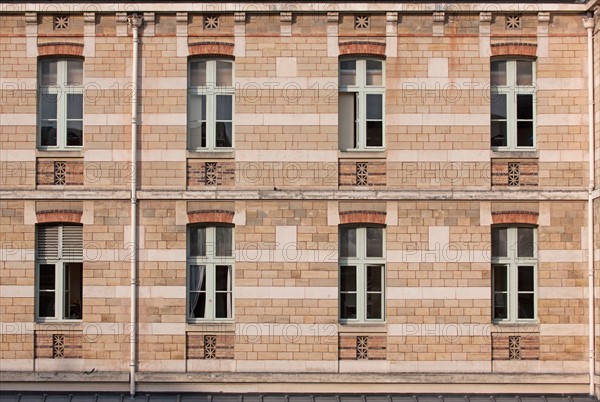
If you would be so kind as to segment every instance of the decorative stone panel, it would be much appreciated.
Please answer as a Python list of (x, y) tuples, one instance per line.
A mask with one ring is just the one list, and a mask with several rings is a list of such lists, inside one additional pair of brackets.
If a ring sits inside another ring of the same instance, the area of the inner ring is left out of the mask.
[(519, 211), (502, 211), (498, 212), (492, 212), (492, 218), (493, 224), (516, 223), (537, 224), (538, 222), (539, 213), (535, 212)]
[(77, 223), (81, 223), (82, 211), (66, 210), (47, 210), (45, 211), (40, 211), (36, 212), (37, 219), (37, 223), (57, 223), (62, 222)]
[(82, 57), (84, 48), (83, 44), (72, 43), (56, 42), (52, 42), (50, 43), (38, 44), (38, 52), (39, 56), (77, 56)]
[(81, 331), (49, 331), (42, 330), (38, 331), (35, 331), (34, 344), (35, 358), (63, 358), (67, 359), (70, 358), (74, 359), (78, 358), (82, 358), (82, 345), (83, 335)]
[(235, 185), (235, 161), (219, 162), (207, 161), (192, 159), (187, 159), (187, 183), (188, 187), (221, 186), (231, 186)]
[(385, 161), (381, 160), (364, 161), (344, 160), (340, 160), (339, 165), (339, 186), (361, 186), (378, 187), (386, 185), (386, 178), (387, 166)]
[(338, 341), (338, 352), (339, 360), (386, 360), (387, 354), (387, 336), (379, 334), (358, 334), (351, 333), (347, 334), (339, 334)]
[(190, 43), (188, 46), (190, 56), (229, 56), (233, 57), (234, 48), (234, 44), (225, 42), (197, 42), (195, 43)]
[(36, 181), (37, 185), (83, 185), (84, 181), (84, 177), (83, 173), (84, 167), (83, 159), (68, 159), (64, 160), (42, 159), (38, 159), (37, 162)]
[(385, 43), (366, 41), (352, 41), (350, 42), (339, 43), (339, 52), (340, 56), (349, 55), (371, 55), (385, 57), (385, 51), (386, 45)]
[(538, 176), (539, 168), (537, 160), (518, 160), (496, 159), (492, 159), (491, 168), (492, 186), (525, 187), (538, 186)]
[(204, 210), (200, 211), (192, 211), (188, 212), (188, 217), (189, 223), (219, 222), (220, 223), (233, 223), (233, 218), (235, 213), (233, 211), (217, 210)]
[(188, 359), (234, 359), (234, 334), (216, 334), (194, 333), (188, 332), (186, 336), (186, 355)]
[(492, 333), (492, 360), (539, 360), (539, 352), (540, 348), (539, 333)]
[(344, 212), (339, 212), (340, 224), (363, 223), (385, 224), (386, 218), (386, 212), (372, 211), (348, 211)]
[(536, 56), (537, 50), (537, 44), (529, 43), (496, 43), (491, 45), (491, 56), (527, 56), (532, 57)]

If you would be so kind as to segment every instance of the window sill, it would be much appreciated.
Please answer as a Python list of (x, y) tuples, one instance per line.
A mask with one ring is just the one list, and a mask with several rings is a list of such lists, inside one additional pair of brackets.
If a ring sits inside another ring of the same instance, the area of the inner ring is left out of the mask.
[(187, 150), (186, 157), (189, 159), (235, 159), (235, 150), (224, 150), (220, 151), (212, 150), (201, 150), (193, 151)]
[(36, 157), (61, 158), (84, 158), (84, 153), (83, 149), (79, 150), (72, 150), (44, 149), (36, 149)]
[(236, 326), (234, 322), (213, 322), (190, 322), (186, 323), (186, 332), (207, 332), (212, 333), (231, 332), (235, 332)]
[(530, 322), (492, 322), (492, 325), (490, 329), (490, 333), (499, 332), (506, 332), (512, 330), (519, 332), (540, 332), (540, 325), (539, 321), (532, 321)]
[(36, 321), (34, 325), (34, 330), (40, 330), (70, 331), (79, 331), (84, 329), (84, 325), (82, 320), (56, 320), (52, 321)]
[(370, 149), (368, 150), (354, 150), (338, 151), (338, 158), (341, 159), (387, 159), (387, 149), (375, 150)]
[(537, 159), (539, 158), (539, 154), (537, 150), (509, 150), (511, 151), (491, 150), (491, 159), (514, 158), (526, 158)]
[(338, 333), (387, 333), (387, 325), (384, 321), (380, 323), (338, 323)]

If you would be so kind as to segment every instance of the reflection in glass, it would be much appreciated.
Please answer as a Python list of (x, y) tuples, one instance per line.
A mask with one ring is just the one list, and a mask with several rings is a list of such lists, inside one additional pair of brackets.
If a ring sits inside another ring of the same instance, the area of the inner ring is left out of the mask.
[(196, 61), (190, 63), (190, 86), (193, 87), (206, 86), (206, 61)]
[(370, 227), (366, 229), (367, 237), (367, 247), (366, 257), (383, 257), (383, 228), (374, 228)]
[(230, 227), (217, 226), (215, 229), (216, 231), (216, 256), (231, 256), (233, 252), (232, 249), (232, 228)]
[(340, 61), (340, 86), (356, 85), (356, 62), (357, 61), (353, 60)]
[(366, 85), (382, 85), (382, 61), (368, 60), (366, 62)]
[(492, 257), (505, 257), (508, 255), (507, 232), (507, 227), (493, 227), (492, 230)]
[(356, 228), (352, 228), (342, 227), (340, 230), (340, 257), (356, 257)]
[(190, 256), (206, 256), (206, 227), (190, 227)]
[(232, 86), (232, 63), (228, 62), (218, 61), (216, 64), (217, 68), (217, 72), (216, 83), (217, 86)]
[(534, 228), (530, 227), (520, 227), (517, 229), (518, 243), (518, 257), (534, 257)]
[(506, 61), (502, 60), (497, 61), (491, 61), (491, 85), (506, 85), (507, 83), (506, 76), (507, 78), (506, 69)]
[(518, 60), (516, 61), (517, 77), (517, 85), (532, 85), (533, 79), (533, 63), (530, 61)]

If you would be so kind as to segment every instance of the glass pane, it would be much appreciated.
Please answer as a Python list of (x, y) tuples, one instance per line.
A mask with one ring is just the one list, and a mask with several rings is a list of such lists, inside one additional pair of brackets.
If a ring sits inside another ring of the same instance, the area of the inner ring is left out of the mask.
[(232, 123), (228, 122), (216, 122), (216, 147), (223, 148), (228, 148), (232, 147)]
[(216, 95), (216, 120), (220, 121), (225, 120), (232, 120), (232, 95)]
[(353, 60), (340, 61), (340, 86), (356, 85), (356, 62), (357, 61)]
[(40, 97), (41, 107), (41, 119), (57, 119), (57, 94), (52, 94), (42, 93)]
[(193, 87), (206, 86), (206, 63), (207, 62), (203, 61), (190, 62), (190, 86)]
[(382, 129), (383, 126), (381, 121), (367, 121), (367, 146), (372, 147), (378, 147), (383, 146), (383, 142)]
[(67, 121), (67, 141), (66, 146), (83, 146), (83, 121)]
[(356, 228), (340, 228), (340, 257), (356, 257)]
[(382, 295), (379, 293), (371, 293), (367, 295), (367, 319), (382, 319)]
[(491, 146), (496, 147), (507, 146), (507, 137), (506, 133), (507, 131), (507, 125), (506, 121), (491, 121)]
[(190, 256), (206, 256), (206, 228), (202, 227), (191, 227), (190, 230)]
[(67, 119), (83, 119), (83, 94), (67, 94)]
[(491, 85), (506, 85), (506, 61), (501, 60), (497, 61), (491, 61)]
[(507, 296), (506, 293), (498, 293), (494, 295), (493, 318), (496, 319), (506, 319), (508, 316)]
[(507, 267), (500, 265), (494, 265), (493, 268), (493, 292), (507, 292)]
[(518, 239), (518, 257), (534, 257), (534, 228), (525, 227), (521, 227), (517, 229)]
[(338, 119), (339, 141), (340, 150), (344, 150), (356, 148), (357, 144), (356, 137), (356, 102), (357, 94), (350, 92), (348, 93), (340, 92), (338, 99)]
[(39, 292), (38, 311), (38, 317), (55, 317), (55, 292), (53, 291), (48, 292), (47, 290), (43, 292)]
[(357, 287), (356, 274), (356, 266), (341, 266), (340, 269), (340, 291), (345, 292), (352, 291), (356, 291)]
[(206, 96), (202, 95), (198, 96), (194, 95), (189, 95), (188, 100), (188, 120), (190, 140), (190, 149), (202, 148), (206, 148)]
[(378, 61), (370, 60), (366, 61), (367, 66), (366, 85), (382, 85), (382, 62)]
[(65, 318), (74, 319), (82, 319), (82, 264), (80, 263), (65, 264), (65, 277), (67, 281), (65, 289)]
[(496, 228), (492, 228), (492, 257), (506, 257), (508, 248), (507, 245), (507, 227), (498, 227)]
[(190, 272), (189, 285), (191, 291), (206, 291), (206, 266), (202, 265), (190, 265)]
[(41, 84), (45, 86), (53, 85), (57, 85), (57, 61), (53, 60), (43, 60), (41, 63)]
[(231, 291), (231, 267), (226, 265), (217, 265), (216, 268), (216, 273), (215, 286), (217, 291)]
[(57, 140), (56, 121), (43, 121), (41, 124), (41, 146), (57, 146)]
[(233, 251), (232, 246), (232, 227), (216, 227), (216, 256), (232, 256)]
[(83, 62), (79, 60), (67, 60), (67, 85), (83, 85)]
[(526, 94), (524, 95), (517, 95), (517, 119), (519, 120), (526, 119), (524, 120), (533, 119), (533, 95)]
[(356, 319), (356, 310), (357, 312), (356, 303), (356, 294), (340, 294), (340, 318), (345, 319)]
[(190, 94), (188, 98), (188, 121), (202, 121), (206, 120), (206, 95), (192, 95)]
[(518, 291), (521, 292), (528, 291), (534, 292), (534, 268), (531, 266), (518, 266)]
[(191, 265), (189, 271), (189, 276), (188, 280), (189, 288), (189, 314), (190, 318), (202, 318), (205, 316), (206, 302), (206, 266)]
[(366, 228), (367, 239), (366, 252), (366, 257), (383, 257), (383, 228)]
[(382, 272), (383, 268), (380, 266), (367, 266), (367, 292), (378, 291), (376, 292), (382, 291)]
[(533, 121), (517, 121), (517, 146), (533, 146)]
[(224, 62), (220, 61), (216, 63), (217, 67), (217, 71), (216, 84), (218, 86), (232, 86), (232, 62)]
[(491, 119), (494, 120), (499, 120), (497, 119), (503, 120), (507, 119), (507, 96), (504, 94), (492, 94), (491, 99)]
[(534, 295), (531, 293), (527, 293), (525, 294), (518, 294), (518, 319), (534, 319)]
[(232, 293), (228, 292), (226, 293), (217, 293), (215, 297), (216, 299), (215, 304), (216, 302), (215, 309), (215, 318), (230, 318), (232, 309)]
[(379, 94), (367, 94), (367, 119), (371, 119), (378, 120), (382, 119), (382, 103), (383, 97)]
[(39, 290), (55, 290), (55, 264), (39, 264)]
[(191, 299), (190, 302), (190, 318), (205, 318), (206, 302), (206, 292), (193, 292), (189, 294)]
[(532, 85), (533, 75), (532, 71), (533, 63), (530, 61), (526, 61), (518, 60), (516, 61), (517, 77), (517, 85)]

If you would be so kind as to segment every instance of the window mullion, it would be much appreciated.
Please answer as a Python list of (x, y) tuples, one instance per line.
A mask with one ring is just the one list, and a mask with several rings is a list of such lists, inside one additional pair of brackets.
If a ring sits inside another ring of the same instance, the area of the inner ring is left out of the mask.
[(53, 318), (60, 320), (64, 319), (64, 295), (65, 285), (64, 281), (66, 280), (65, 276), (64, 261), (58, 261), (55, 266), (56, 267), (55, 272), (55, 317)]
[(67, 97), (65, 93), (66, 89), (67, 73), (67, 61), (62, 60), (57, 63), (57, 105), (57, 146), (57, 148), (66, 148), (66, 119), (67, 115), (66, 110), (67, 104), (66, 99)]
[(206, 97), (207, 102), (206, 113), (207, 111), (206, 120), (206, 130), (207, 142), (206, 144), (208, 149), (215, 149), (216, 145), (215, 138), (216, 140), (216, 96), (215, 92), (216, 84), (216, 61), (211, 60), (206, 63), (207, 78), (206, 82), (207, 86)]
[(216, 294), (215, 290), (216, 274), (216, 267), (215, 263), (211, 263), (206, 265), (207, 281), (206, 294), (208, 310), (206, 315), (208, 319), (215, 320), (216, 311), (215, 307), (216, 303)]

